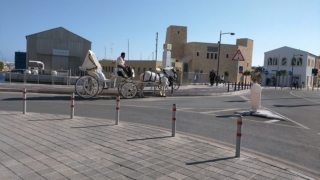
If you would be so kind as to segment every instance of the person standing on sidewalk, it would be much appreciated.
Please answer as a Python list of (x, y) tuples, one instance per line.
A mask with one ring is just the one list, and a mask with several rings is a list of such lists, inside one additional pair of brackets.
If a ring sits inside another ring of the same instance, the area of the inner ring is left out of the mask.
[(212, 70), (211, 72), (210, 70), (210, 76), (209, 74), (210, 82), (210, 86), (213, 86), (215, 78), (216, 78), (216, 75), (213, 69)]

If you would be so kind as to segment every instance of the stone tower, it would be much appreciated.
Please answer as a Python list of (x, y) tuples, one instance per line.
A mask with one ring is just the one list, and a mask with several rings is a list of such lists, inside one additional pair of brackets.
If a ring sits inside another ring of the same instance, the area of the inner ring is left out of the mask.
[(172, 44), (171, 57), (176, 59), (180, 58), (184, 56), (184, 46), (187, 42), (187, 27), (185, 26), (174, 26), (172, 25), (167, 28), (165, 44)]

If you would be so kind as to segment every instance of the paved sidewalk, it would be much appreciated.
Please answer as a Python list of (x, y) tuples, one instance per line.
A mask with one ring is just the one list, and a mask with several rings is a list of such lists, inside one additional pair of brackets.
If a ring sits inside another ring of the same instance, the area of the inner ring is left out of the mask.
[(185, 180), (200, 179), (275, 179), (282, 180), (293, 179), (297, 180), (309, 178), (288, 169), (262, 161), (257, 158), (242, 154), (240, 158), (235, 158), (234, 149), (229, 149), (215, 143), (202, 140), (192, 136), (188, 136), (177, 133), (177, 137), (171, 137), (171, 132), (154, 127), (120, 121), (120, 125), (115, 125), (115, 120), (78, 117), (70, 120), (70, 116), (35, 113), (22, 114), (22, 112), (8, 111), (0, 111), (0, 180), (19, 179), (31, 180), (50, 179), (69, 179), (73, 180), (90, 179), (135, 179), (142, 180), (149, 179), (170, 180), (181, 179)]

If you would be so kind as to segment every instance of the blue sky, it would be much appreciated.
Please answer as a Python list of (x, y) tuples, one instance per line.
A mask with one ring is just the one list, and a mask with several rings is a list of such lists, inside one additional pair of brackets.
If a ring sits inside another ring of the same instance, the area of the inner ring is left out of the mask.
[[(158, 31), (158, 60), (162, 60), (162, 46), (165, 41), (166, 28), (171, 25), (188, 26), (188, 42), (208, 42), (215, 43), (219, 41), (219, 32), (234, 32), (236, 36), (222, 35), (222, 44), (235, 44), (237, 38), (249, 38), (254, 40), (253, 61), (253, 66), (263, 65), (264, 52), (284, 46), (288, 46), (310, 52), (316, 55), (320, 55), (320, 0), (314, 0), (94, 0), (90, 1), (86, 0), (0, 0), (0, 60), (4, 60), (14, 62), (14, 51), (26, 52), (26, 41), (25, 36), (58, 27), (62, 27), (92, 42), (92, 49), (100, 59), (107, 58), (116, 59), (122, 51), (128, 52), (128, 39), (130, 46), (129, 56), (130, 60), (152, 60), (155, 56), (156, 35)], [(113, 50), (111, 55), (111, 46)]]

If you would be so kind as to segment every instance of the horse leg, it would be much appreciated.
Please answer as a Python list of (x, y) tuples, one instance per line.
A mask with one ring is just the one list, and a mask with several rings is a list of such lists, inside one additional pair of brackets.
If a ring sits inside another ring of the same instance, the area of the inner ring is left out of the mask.
[(144, 83), (140, 83), (138, 88), (139, 90), (139, 97), (142, 98), (144, 97), (143, 91), (144, 87)]

